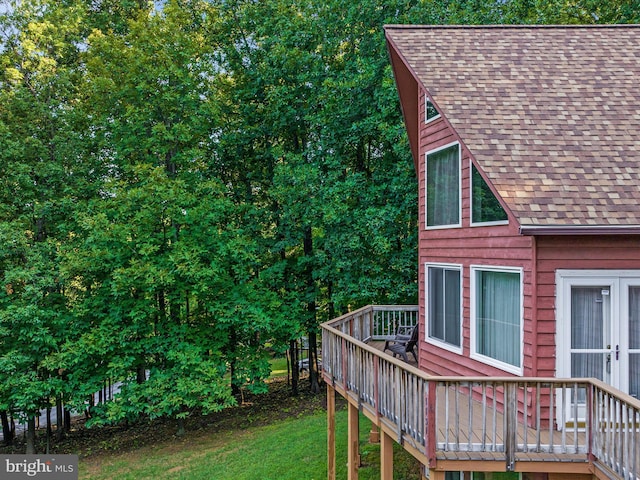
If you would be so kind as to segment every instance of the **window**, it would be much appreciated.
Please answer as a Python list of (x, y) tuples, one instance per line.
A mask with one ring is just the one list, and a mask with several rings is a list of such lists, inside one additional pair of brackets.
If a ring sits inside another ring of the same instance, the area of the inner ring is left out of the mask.
[(427, 312), (428, 338), (437, 343), (441, 342), (461, 353), (461, 267), (451, 266), (426, 265), (427, 276), (426, 292)]
[(432, 151), (426, 154), (426, 227), (442, 227), (459, 226), (460, 222), (461, 189), (460, 184), (460, 149), (458, 143)]
[(521, 277), (522, 273), (520, 269), (502, 268), (472, 267), (472, 342), (473, 356), (477, 357), (504, 370), (521, 375), (522, 359), (522, 292)]
[(471, 167), (472, 209), (472, 223), (505, 223), (508, 219), (505, 211), (481, 175), (476, 167), (472, 163)]
[(440, 114), (431, 100), (428, 96), (425, 96), (425, 123), (428, 123), (440, 117)]

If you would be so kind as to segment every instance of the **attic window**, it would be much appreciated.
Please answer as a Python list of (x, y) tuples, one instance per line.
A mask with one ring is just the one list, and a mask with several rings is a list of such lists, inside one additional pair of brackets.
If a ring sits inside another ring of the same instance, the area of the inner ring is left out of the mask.
[(429, 97), (425, 95), (425, 123), (428, 123), (440, 117), (440, 114), (433, 103)]
[(472, 186), (472, 224), (505, 224), (508, 220), (507, 214), (479, 172), (475, 165), (472, 164), (471, 168), (472, 170), (471, 180)]

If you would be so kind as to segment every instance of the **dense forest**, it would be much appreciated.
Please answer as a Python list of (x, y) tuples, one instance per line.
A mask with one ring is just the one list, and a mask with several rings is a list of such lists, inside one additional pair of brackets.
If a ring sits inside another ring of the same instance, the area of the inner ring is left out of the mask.
[[(28, 452), (34, 452), (35, 418), (42, 409), (58, 409), (58, 435), (64, 434), (64, 410), (90, 411), (89, 425), (161, 417), (183, 419), (194, 412), (207, 413), (235, 404), (239, 390), (264, 391), (269, 355), (296, 351), (297, 339), (307, 336), (313, 355), (321, 322), (367, 303), (400, 304), (417, 302), (417, 185), (384, 40), (383, 25), (393, 23), (457, 24), (538, 23), (633, 23), (640, 20), (638, 0), (362, 0), (355, 2), (328, 0), (0, 0), (0, 413), (5, 441), (11, 442), (13, 420), (28, 422)], [(122, 382), (120, 394), (89, 405), (90, 396), (113, 381)], [(317, 373), (312, 371), (307, 388), (319, 389)]]

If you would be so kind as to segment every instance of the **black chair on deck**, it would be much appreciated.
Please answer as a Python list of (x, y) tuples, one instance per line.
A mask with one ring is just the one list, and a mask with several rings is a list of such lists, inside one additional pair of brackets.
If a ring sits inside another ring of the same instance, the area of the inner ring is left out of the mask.
[(416, 364), (418, 362), (417, 355), (415, 350), (418, 342), (418, 325), (411, 327), (399, 327), (394, 338), (386, 341), (383, 351), (390, 350), (395, 358), (398, 355), (402, 356), (403, 360), (408, 363), (408, 358), (407, 353), (411, 353), (416, 361)]

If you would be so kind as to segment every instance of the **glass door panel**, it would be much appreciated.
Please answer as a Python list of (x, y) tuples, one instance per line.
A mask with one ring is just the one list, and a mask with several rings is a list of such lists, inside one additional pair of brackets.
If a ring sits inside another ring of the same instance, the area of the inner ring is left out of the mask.
[(628, 393), (635, 398), (640, 398), (640, 286), (628, 286), (628, 337), (629, 341), (628, 352), (629, 356), (628, 361)]
[[(571, 318), (570, 345), (571, 351), (570, 358), (571, 366), (570, 377), (575, 378), (594, 377), (610, 384), (612, 366), (610, 316), (610, 286), (581, 286), (573, 285), (571, 289)], [(585, 390), (579, 390), (577, 398), (577, 410), (579, 419), (584, 418), (586, 405), (586, 394)], [(576, 411), (572, 400), (567, 402), (567, 420), (572, 419)]]

